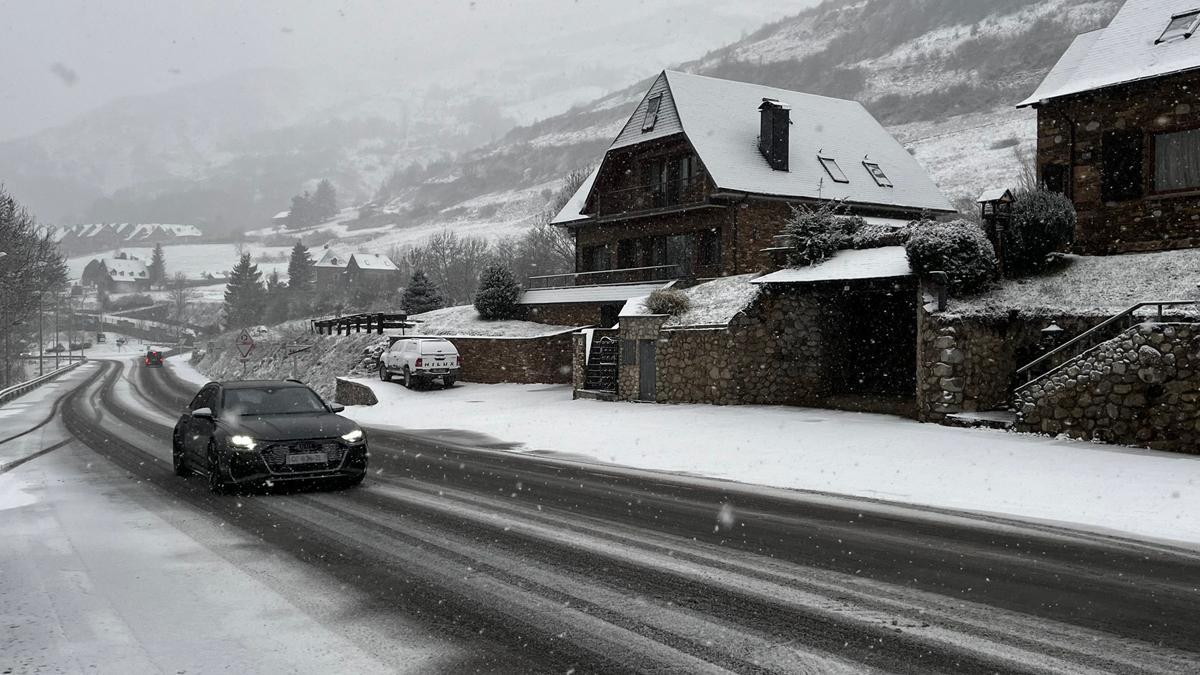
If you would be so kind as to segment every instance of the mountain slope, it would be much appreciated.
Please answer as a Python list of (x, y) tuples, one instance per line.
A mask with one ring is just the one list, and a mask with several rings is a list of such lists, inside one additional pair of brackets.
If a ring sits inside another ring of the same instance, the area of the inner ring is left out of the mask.
[[(993, 185), (1014, 185), (1022, 171), (1017, 153), (1030, 153), (1035, 136), (1034, 114), (1011, 107), (1033, 89), (1076, 34), (1105, 25), (1120, 5), (1120, 0), (995, 0), (986, 4), (956, 0), (835, 0), (766, 26), (743, 39), (678, 68), (686, 71), (862, 101), (920, 160), (948, 196), (966, 199)], [(401, 226), (385, 243), (406, 243), (444, 225), (475, 230), (508, 233), (526, 224), (512, 200), (520, 194), (529, 215), (542, 206), (537, 199), (566, 171), (597, 162), (656, 73), (647, 72), (647, 79), (559, 115), (509, 132), (502, 140), (461, 156), (453, 163), (398, 174), (384, 195)], [(492, 211), (507, 206), (508, 218), (495, 219)]]

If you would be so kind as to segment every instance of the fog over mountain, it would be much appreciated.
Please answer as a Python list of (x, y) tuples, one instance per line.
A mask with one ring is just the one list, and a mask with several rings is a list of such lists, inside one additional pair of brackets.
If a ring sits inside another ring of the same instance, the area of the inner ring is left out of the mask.
[(323, 3), (286, 1), (193, 3), (183, 0), (95, 3), (71, 0), (53, 0), (8, 6), (0, 47), (0, 91), (6, 102), (0, 114), (0, 178), (45, 220), (60, 222), (92, 218), (186, 220), (222, 231), (256, 225), (252, 220), (281, 208), (305, 183), (329, 176), (348, 199), (364, 199), (393, 168), (472, 148), (498, 138), (512, 127), (559, 113), (647, 75), (664, 65), (694, 58), (815, 1), (712, 3), (701, 0), (578, 0)]

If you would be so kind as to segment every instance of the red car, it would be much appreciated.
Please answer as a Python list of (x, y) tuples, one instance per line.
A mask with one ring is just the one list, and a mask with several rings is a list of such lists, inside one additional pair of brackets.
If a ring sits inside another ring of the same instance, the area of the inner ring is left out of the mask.
[(163, 357), (162, 352), (152, 350), (146, 352), (144, 359), (145, 366), (150, 367), (163, 367)]

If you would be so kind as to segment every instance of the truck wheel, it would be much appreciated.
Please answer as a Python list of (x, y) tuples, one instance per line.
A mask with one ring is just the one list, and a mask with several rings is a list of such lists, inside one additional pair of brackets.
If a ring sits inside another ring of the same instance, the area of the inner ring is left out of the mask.
[(444, 388), (448, 389), (454, 386), (455, 382), (455, 377), (451, 376), (444, 376), (442, 379)]
[(379, 377), (381, 381), (387, 382), (391, 382), (391, 375), (386, 366), (381, 363), (379, 367)]
[(411, 372), (406, 365), (403, 372), (403, 386), (409, 389), (414, 389), (414, 380), (412, 376)]

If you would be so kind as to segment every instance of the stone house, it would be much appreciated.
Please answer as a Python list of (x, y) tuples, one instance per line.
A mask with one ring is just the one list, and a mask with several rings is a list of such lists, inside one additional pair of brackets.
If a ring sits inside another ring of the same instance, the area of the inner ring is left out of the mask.
[(1106, 28), (1078, 35), (1035, 92), (1019, 106), (1037, 109), (1037, 160), (1039, 180), (1048, 188), (1068, 195), (1078, 212), (1076, 248), (1081, 253), (1106, 254), (1200, 246), (1200, 82), (1200, 6), (1193, 0), (1128, 0)]
[(383, 254), (373, 253), (354, 253), (349, 258), (345, 267), (346, 283), (353, 287), (362, 284), (374, 285), (392, 290), (397, 288), (402, 284), (401, 272), (398, 266), (389, 258)]
[(950, 214), (954, 210), (913, 157), (859, 103), (750, 84), (664, 70), (653, 82), (596, 168), (553, 222), (572, 231), (576, 245), (576, 273), (530, 279), (524, 303), (536, 321), (612, 325), (624, 301), (670, 284), (684, 286), (699, 280), (772, 270), (777, 238), (792, 208), (840, 202), (847, 213), (861, 216), (874, 225), (899, 227), (922, 214)]
[(145, 263), (140, 259), (125, 257), (94, 259), (86, 265), (81, 275), (80, 283), (84, 286), (94, 287), (110, 293), (122, 293), (149, 290), (150, 281)]

